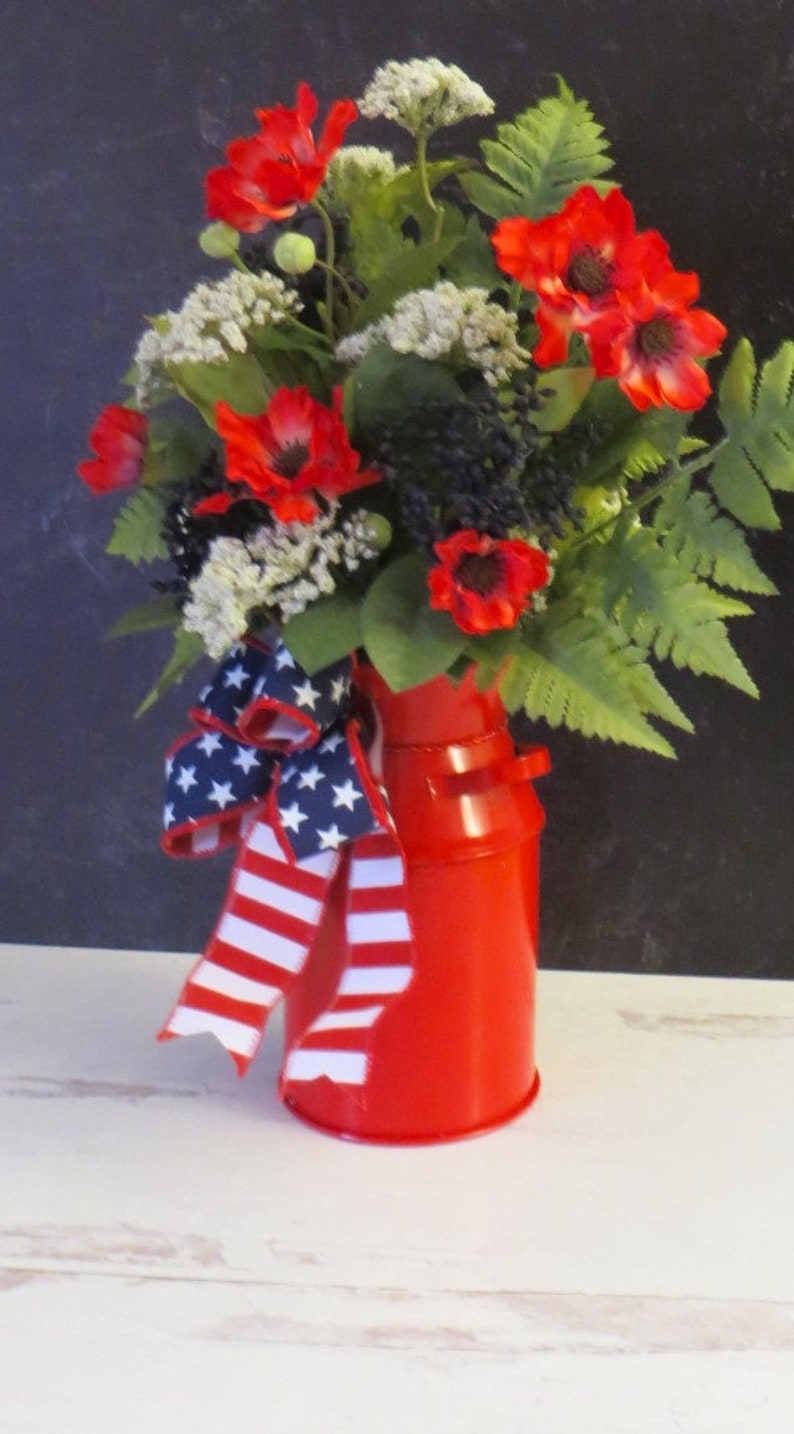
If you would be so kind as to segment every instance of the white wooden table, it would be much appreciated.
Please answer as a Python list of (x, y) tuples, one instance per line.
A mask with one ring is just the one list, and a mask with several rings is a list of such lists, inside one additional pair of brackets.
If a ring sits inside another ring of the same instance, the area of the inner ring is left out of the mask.
[(0, 946), (0, 1429), (3, 1434), (343, 1434), (491, 1434), (791, 1434), (794, 1425), (794, 984), (547, 972), (540, 977), (539, 1045), (543, 1087), (538, 1103), (511, 1126), (476, 1139), (432, 1148), (365, 1147), (322, 1136), (290, 1117), (276, 1101), (279, 1034), (274, 1030), (244, 1083), (221, 1048), (205, 1037), (159, 1045), (152, 1040), (192, 958), (169, 955)]

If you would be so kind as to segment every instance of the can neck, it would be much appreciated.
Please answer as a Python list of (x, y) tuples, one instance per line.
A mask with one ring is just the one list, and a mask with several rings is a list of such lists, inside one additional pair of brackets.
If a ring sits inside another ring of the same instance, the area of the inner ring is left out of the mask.
[(368, 662), (358, 662), (356, 668), (356, 689), (363, 700), (376, 706), (382, 729), (384, 746), (393, 747), (423, 747), (477, 741), (504, 729), (507, 720), (504, 706), (497, 690), (478, 691), (471, 668), (460, 682), (454, 683), (445, 675), (403, 692), (393, 693), (381, 676)]

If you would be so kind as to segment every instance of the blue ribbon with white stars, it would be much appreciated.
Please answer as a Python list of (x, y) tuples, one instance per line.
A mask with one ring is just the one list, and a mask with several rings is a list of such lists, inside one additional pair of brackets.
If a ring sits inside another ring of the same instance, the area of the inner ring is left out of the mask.
[(236, 645), (189, 712), (197, 728), (179, 739), (167, 755), (163, 847), (172, 856), (202, 856), (239, 840), (247, 816), (264, 807), (285, 853), (297, 862), (324, 850), (335, 850), (390, 823), (383, 795), (371, 776), (352, 711), (352, 661), (347, 657), (309, 676), (279, 639), (272, 648), (250, 637)]

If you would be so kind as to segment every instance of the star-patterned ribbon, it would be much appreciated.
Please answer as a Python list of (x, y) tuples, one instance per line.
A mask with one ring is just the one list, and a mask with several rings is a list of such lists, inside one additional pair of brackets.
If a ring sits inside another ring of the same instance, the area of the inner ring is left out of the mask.
[(282, 1086), (322, 1078), (365, 1091), (375, 1024), (389, 1002), (407, 988), (412, 976), (412, 939), (407, 907), (405, 862), (383, 794), (373, 777), (352, 711), (352, 662), (347, 658), (309, 677), (279, 640), (273, 649), (249, 638), (234, 648), (190, 713), (197, 729), (183, 736), (167, 754), (163, 848), (173, 856), (199, 857), (234, 842), (239, 848), (224, 907), (206, 951), (191, 972), (159, 1039), (208, 1031), (220, 1039), (243, 1075), (258, 1049), (270, 1011), (287, 994), (306, 966), (345, 847), (350, 847), (346, 920), (349, 959), (335, 998), (286, 1055)]

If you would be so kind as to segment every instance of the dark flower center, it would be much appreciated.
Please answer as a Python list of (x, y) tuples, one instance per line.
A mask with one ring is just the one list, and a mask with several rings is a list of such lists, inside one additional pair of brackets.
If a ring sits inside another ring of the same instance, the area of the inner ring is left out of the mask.
[(454, 570), (455, 581), (461, 586), (481, 596), (487, 596), (496, 590), (503, 579), (504, 565), (501, 555), (497, 553), (482, 554), (466, 553), (458, 561)]
[(295, 442), (282, 448), (272, 464), (273, 470), (280, 476), (287, 478), (293, 478), (297, 476), (309, 457), (309, 450), (303, 442)]
[(605, 293), (611, 286), (613, 267), (598, 250), (590, 246), (584, 246), (573, 259), (567, 271), (566, 280), (568, 287), (585, 293), (591, 297), (598, 297)]
[(666, 318), (659, 316), (639, 326), (636, 333), (636, 344), (640, 354), (647, 359), (654, 360), (661, 358), (675, 347), (675, 332), (673, 324)]

